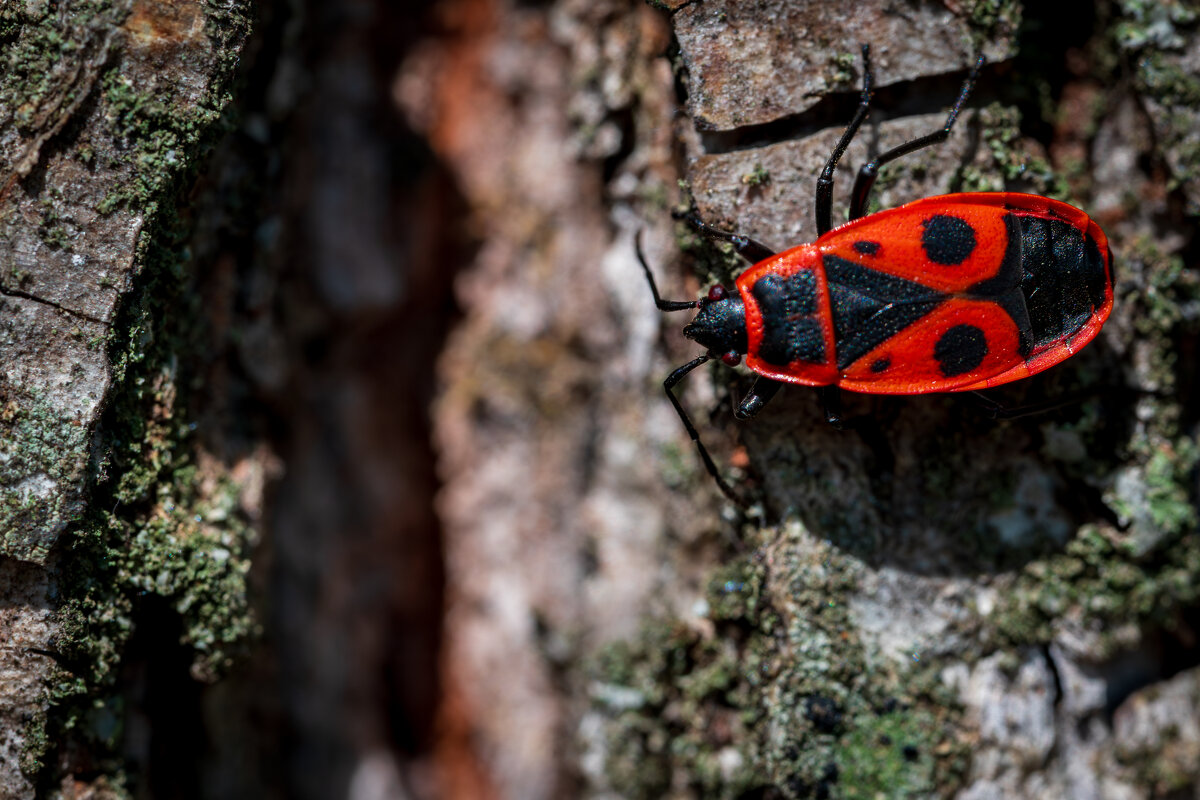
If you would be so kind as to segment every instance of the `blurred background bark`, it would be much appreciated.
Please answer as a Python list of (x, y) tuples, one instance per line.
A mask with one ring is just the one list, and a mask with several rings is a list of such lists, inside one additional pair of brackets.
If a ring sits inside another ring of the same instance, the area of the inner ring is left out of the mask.
[[(0, 10), (0, 255), (4, 525), (0, 793), (10, 797), (351, 798), (763, 797), (1178, 798), (1200, 793), (1196, 348), (1200, 10), (1188, 3), (1070, 2), (1043, 9), (1000, 0), (944, 2), (521, 0), (270, 0), (254, 5), (96, 1), (84, 4), (25, 3)], [(839, 169), (834, 213), (841, 216), (856, 166), (894, 144), (938, 128), (978, 52), (990, 60), (950, 142), (889, 166), (875, 192), (881, 208), (948, 191), (1019, 189), (1067, 199), (1088, 211), (1110, 235), (1118, 279), (1115, 315), (1094, 345), (1059, 368), (995, 394), (1007, 406), (1079, 397), (1044, 414), (998, 423), (960, 396), (846, 398), (855, 430), (831, 430), (812, 392), (785, 390), (753, 424), (736, 426), (728, 409), (749, 378), (720, 367), (696, 372), (682, 394), (719, 465), (755, 506), (746, 514), (724, 504), (661, 392), (661, 378), (695, 351), (652, 305), (632, 244), (639, 231), (665, 297), (691, 297), (742, 269), (735, 258), (679, 229), (669, 213), (692, 198), (705, 220), (781, 247), (813, 239), (814, 179), (858, 100), (860, 42), (871, 43), (878, 85), (872, 115)]]

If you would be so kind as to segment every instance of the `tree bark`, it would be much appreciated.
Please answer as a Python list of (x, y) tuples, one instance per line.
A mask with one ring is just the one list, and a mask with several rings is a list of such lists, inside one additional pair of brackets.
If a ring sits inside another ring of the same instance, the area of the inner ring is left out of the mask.
[[(481, 0), (260, 3), (247, 47), (244, 6), (133, 1), (0, 9), (0, 304), (2, 606), (0, 795), (145, 797), (758, 797), (1165, 798), (1200, 787), (1197, 503), (1195, 145), (1200, 16), (1188, 5), (1071, 2), (1068, 15), (1008, 2)], [(789, 388), (745, 425), (728, 413), (752, 377), (717, 364), (693, 372), (679, 393), (724, 476), (753, 503), (745, 512), (724, 501), (662, 392), (662, 379), (698, 351), (678, 333), (689, 315), (657, 312), (635, 253), (638, 237), (664, 297), (684, 299), (731, 280), (746, 264), (670, 218), (691, 203), (705, 221), (781, 248), (815, 239), (814, 182), (858, 102), (861, 43), (869, 42), (877, 81), (872, 113), (835, 174), (835, 222), (842, 219), (855, 169), (875, 154), (941, 126), (976, 55), (989, 61), (948, 142), (887, 165), (873, 195), (880, 209), (948, 191), (1023, 190), (1069, 199), (1109, 234), (1117, 277), (1115, 312), (1097, 341), (1056, 369), (993, 393), (1003, 406), (1051, 405), (1045, 412), (998, 422), (968, 396), (845, 397), (846, 431), (828, 426), (815, 392)], [(236, 114), (221, 114), (236, 85)]]
[[(69, 795), (79, 789), (68, 776), (111, 763), (113, 729), (120, 654), (131, 641), (138, 595), (158, 596), (179, 610), (176, 637), (198, 648), (194, 668), (200, 674), (217, 668), (245, 618), (239, 505), (259, 502), (247, 481), (229, 480), (230, 468), (187, 448), (187, 419), (179, 419), (173, 358), (191, 353), (173, 316), (188, 315), (176, 305), (184, 275), (176, 233), (188, 211), (174, 206), (181, 183), (195, 174), (223, 108), (247, 24), (243, 4), (117, 2), (7, 4), (0, 12), (0, 307), (3, 320), (0, 434), (0, 521), (4, 598), (0, 717), (5, 745), (0, 766), (0, 794), (30, 798), (57, 785)], [(231, 601), (219, 609), (197, 607), (216, 598)], [(113, 771), (93, 788), (113, 785)]]
[[(1187, 122), (1193, 12), (1073, 4), (1069, 17), (1016, 4), (701, 2), (524, 6), (479, 1), (453, 4), (451, 40), (420, 49), (399, 78), (401, 104), (459, 178), (484, 245), (458, 286), (465, 314), (440, 362), (445, 387), (435, 410), (448, 569), (447, 750), (473, 753), (495, 796), (1156, 797), (1197, 783), (1196, 725), (1164, 722), (1196, 717), (1196, 426), (1189, 402), (1195, 295)], [(664, 317), (662, 339), (632, 246), (639, 230), (664, 296), (685, 298), (744, 269), (667, 221), (686, 177), (702, 219), (782, 248), (814, 239), (814, 181), (858, 101), (859, 42), (870, 42), (878, 83), (873, 114), (837, 170), (834, 209), (843, 209), (856, 166), (889, 147), (939, 129), (976, 54), (990, 61), (950, 141), (887, 166), (874, 196), (881, 208), (948, 191), (1022, 190), (1070, 199), (1102, 223), (1115, 248), (1117, 310), (1098, 341), (1058, 369), (993, 394), (1011, 408), (1065, 399), (1063, 407), (1006, 422), (990, 419), (970, 396), (846, 397), (847, 431), (828, 427), (814, 393), (788, 389), (754, 422), (736, 427), (727, 410), (749, 384), (719, 365), (694, 375), (683, 399), (726, 475), (759, 502), (747, 516), (725, 509), (656, 383), (695, 352), (672, 332), (685, 320)], [(700, 284), (672, 278), (674, 238), (694, 256)]]

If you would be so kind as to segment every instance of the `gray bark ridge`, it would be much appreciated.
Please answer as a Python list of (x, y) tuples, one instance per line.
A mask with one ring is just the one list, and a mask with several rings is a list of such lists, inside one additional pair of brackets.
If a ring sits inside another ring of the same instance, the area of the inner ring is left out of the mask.
[(218, 90), (231, 65), (217, 18), (227, 12), (199, 2), (165, 3), (119, 1), (51, 7), (37, 2), (0, 13), (0, 462), (0, 554), (42, 564), (63, 530), (83, 513), (95, 427), (113, 383), (113, 319), (135, 276), (144, 230), (160, 210), (159, 201), (189, 163), (225, 101)]

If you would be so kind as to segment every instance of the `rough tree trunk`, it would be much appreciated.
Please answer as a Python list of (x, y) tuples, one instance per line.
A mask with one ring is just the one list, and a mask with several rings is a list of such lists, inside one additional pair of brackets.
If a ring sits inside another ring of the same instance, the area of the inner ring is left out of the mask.
[[(484, 0), (222, 3), (30, 2), (0, 6), (0, 523), (1, 796), (276, 797), (761, 797), (1166, 798), (1200, 792), (1200, 543), (1197, 539), (1197, 256), (1200, 11), (1192, 3), (1078, 2), (1046, 9), (995, 0), (870, 2), (755, 0)], [(888, 166), (874, 195), (881, 208), (944, 191), (1018, 189), (1070, 199), (1104, 225), (1119, 278), (1113, 317), (1096, 342), (1061, 367), (995, 394), (1007, 406), (1072, 399), (1044, 414), (994, 422), (968, 397), (845, 398), (850, 430), (830, 429), (813, 392), (785, 389), (752, 424), (735, 424), (729, 406), (750, 380), (719, 365), (692, 373), (681, 394), (723, 471), (755, 505), (745, 514), (723, 502), (662, 393), (662, 377), (697, 351), (677, 333), (687, 317), (656, 312), (633, 251), (638, 231), (665, 297), (691, 297), (743, 266), (670, 220), (690, 194), (704, 219), (779, 247), (812, 239), (815, 178), (858, 100), (860, 42), (870, 41), (878, 83), (873, 113), (838, 171), (834, 215), (843, 215), (853, 172), (869, 155), (939, 127), (976, 52), (990, 60), (951, 141)], [(236, 84), (236, 113), (220, 116)]]
[[(451, 37), (417, 50), (397, 81), (402, 106), (458, 178), (484, 244), (457, 286), (465, 315), (440, 362), (445, 387), (435, 410), (448, 574), (446, 689), (453, 728), (468, 739), (494, 794), (506, 797), (608, 796), (959, 797), (1161, 797), (1199, 785), (1196, 496), (1194, 164), (1197, 18), (1191, 7), (1072, 3), (1069, 8), (1025, 8), (1013, 3), (674, 2), (658, 4), (561, 2), (535, 6), (478, 0), (446, 4)], [(1103, 224), (1115, 248), (1117, 310), (1098, 341), (1063, 367), (994, 394), (1008, 407), (1072, 397), (1062, 408), (1011, 421), (991, 421), (971, 397), (846, 398), (851, 431), (826, 426), (814, 393), (788, 389), (753, 423), (736, 426), (727, 409), (749, 383), (718, 365), (692, 379), (684, 400), (737, 487), (761, 500), (750, 516), (724, 511), (657, 382), (696, 351), (675, 334), (683, 320), (656, 315), (632, 251), (637, 230), (667, 296), (688, 296), (742, 268), (669, 222), (686, 178), (703, 219), (781, 247), (813, 239), (814, 180), (857, 103), (860, 41), (871, 42), (879, 84), (874, 114), (843, 160), (834, 197), (841, 214), (855, 169), (872, 154), (940, 127), (976, 52), (991, 62), (951, 141), (888, 166), (874, 195), (882, 207), (948, 191), (1018, 189), (1074, 200)], [(673, 278), (681, 246), (702, 281)]]
[(238, 466), (188, 444), (190, 419), (179, 415), (175, 353), (195, 351), (186, 342), (196, 310), (183, 303), (188, 274), (180, 231), (186, 229), (188, 209), (176, 205), (180, 187), (191, 181), (222, 112), (247, 26), (243, 4), (130, 0), (59, 3), (34, 0), (0, 6), (0, 363), (0, 542), (5, 603), (0, 625), (0, 719), (4, 744), (0, 778), (2, 796), (16, 798), (76, 789), (72, 774), (99, 775), (92, 787), (116, 786), (119, 763), (135, 767), (150, 745), (131, 745), (117, 761), (119, 721), (137, 708), (118, 705), (137, 679), (121, 673), (121, 654), (152, 627), (151, 596), (176, 609), (160, 652), (175, 652), (181, 641), (194, 650), (197, 675), (213, 673), (227, 659), (226, 644), (242, 637), (250, 624), (242, 582), (247, 517), (261, 504), (249, 461)]

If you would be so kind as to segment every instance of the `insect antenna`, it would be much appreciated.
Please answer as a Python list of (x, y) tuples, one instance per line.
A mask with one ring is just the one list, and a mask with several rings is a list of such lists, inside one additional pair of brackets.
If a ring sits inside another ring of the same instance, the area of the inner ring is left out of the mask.
[(641, 240), (642, 231), (640, 229), (635, 236), (635, 252), (649, 284), (657, 308), (662, 311), (674, 311), (690, 309), (697, 309), (701, 307), (701, 301), (697, 300), (689, 301), (663, 300), (659, 294), (655, 280), (649, 268), (642, 249)]

